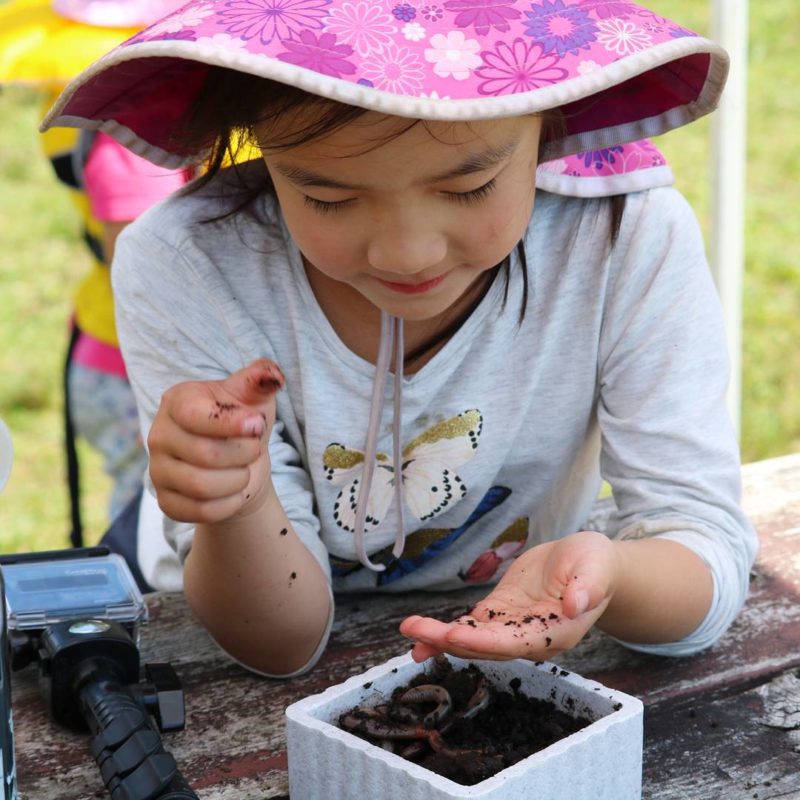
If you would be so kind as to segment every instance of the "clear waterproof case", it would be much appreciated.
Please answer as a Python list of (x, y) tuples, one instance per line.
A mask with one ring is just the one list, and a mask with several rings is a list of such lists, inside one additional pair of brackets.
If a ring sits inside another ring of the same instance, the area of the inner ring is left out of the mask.
[(139, 625), (147, 620), (147, 607), (140, 591), (124, 559), (103, 549), (81, 549), (32, 553), (15, 556), (5, 556), (0, 560), (5, 581), (7, 624), (9, 631), (36, 631), (58, 622), (83, 618), (113, 620), (122, 624), (136, 637)]

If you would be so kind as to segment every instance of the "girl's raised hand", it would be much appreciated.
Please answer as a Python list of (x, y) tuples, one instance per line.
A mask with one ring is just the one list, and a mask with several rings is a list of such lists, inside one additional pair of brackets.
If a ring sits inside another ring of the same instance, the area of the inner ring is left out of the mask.
[(284, 384), (283, 374), (274, 362), (261, 358), (223, 380), (183, 382), (165, 392), (149, 433), (150, 473), (161, 509), (172, 519), (189, 522), (217, 522), (251, 512), (261, 505), (269, 487), (270, 467), (267, 449), (269, 434), (275, 418), (275, 394)]
[(546, 660), (574, 647), (600, 617), (611, 599), (621, 566), (615, 544), (602, 533), (583, 531), (560, 540), (539, 545), (519, 556), (489, 595), (481, 601), (466, 615), (449, 623), (418, 616), (407, 617), (400, 626), (400, 633), (415, 641), (411, 656), (418, 662), (442, 652), (465, 658), (505, 660), (515, 658)]

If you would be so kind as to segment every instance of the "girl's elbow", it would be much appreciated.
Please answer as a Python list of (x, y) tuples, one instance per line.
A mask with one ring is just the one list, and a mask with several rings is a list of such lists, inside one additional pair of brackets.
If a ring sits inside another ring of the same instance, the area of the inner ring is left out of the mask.
[(278, 678), (288, 678), (305, 673), (315, 665), (325, 648), (329, 635), (332, 618), (332, 610), (328, 608), (325, 613), (307, 621), (303, 626), (288, 630), (284, 629), (273, 631), (271, 635), (264, 635), (264, 628), (255, 625), (251, 636), (244, 636), (216, 641), (233, 660), (250, 671), (267, 677)]

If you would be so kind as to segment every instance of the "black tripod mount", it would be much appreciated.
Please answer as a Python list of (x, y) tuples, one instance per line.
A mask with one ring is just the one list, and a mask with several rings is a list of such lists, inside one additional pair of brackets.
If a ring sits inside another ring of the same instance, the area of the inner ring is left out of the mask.
[(79, 619), (52, 624), (41, 633), (38, 650), (40, 684), (53, 717), (57, 722), (74, 729), (89, 729), (92, 736), (90, 748), (112, 800), (199, 800), (180, 773), (173, 756), (164, 749), (159, 731), (182, 730), (185, 722), (183, 693), (178, 677), (170, 664), (158, 663), (145, 665), (146, 682), (140, 683), (140, 661), (138, 648), (125, 627), (112, 619)]

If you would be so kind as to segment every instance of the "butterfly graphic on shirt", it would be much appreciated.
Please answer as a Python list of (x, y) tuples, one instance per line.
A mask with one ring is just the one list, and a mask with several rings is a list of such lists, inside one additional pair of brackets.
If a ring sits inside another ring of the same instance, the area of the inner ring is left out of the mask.
[[(404, 504), (416, 519), (424, 521), (435, 517), (453, 506), (466, 496), (467, 488), (455, 470), (473, 458), (478, 445), (484, 419), (477, 409), (471, 409), (432, 425), (403, 447), (401, 473)], [(326, 447), (322, 457), (326, 478), (335, 485), (342, 486), (334, 502), (333, 515), (338, 527), (354, 533), (358, 495), (364, 472), (364, 453), (336, 442)], [(378, 526), (385, 517), (394, 499), (395, 473), (393, 459), (385, 453), (378, 452), (375, 457), (372, 484), (366, 508), (365, 532)]]
[[(457, 541), (484, 516), (502, 504), (512, 494), (511, 489), (503, 486), (492, 486), (486, 493), (466, 520), (460, 525), (454, 528), (425, 528), (414, 532), (408, 537), (402, 554), (398, 557), (394, 557), (391, 544), (371, 555), (372, 562), (385, 565), (385, 571), (373, 573), (377, 586), (385, 586), (415, 571), (443, 553)], [(359, 561), (348, 560), (329, 555), (333, 577), (343, 577), (363, 569), (363, 565)]]

